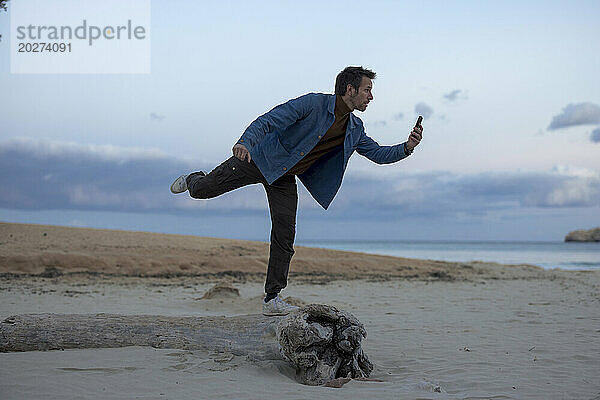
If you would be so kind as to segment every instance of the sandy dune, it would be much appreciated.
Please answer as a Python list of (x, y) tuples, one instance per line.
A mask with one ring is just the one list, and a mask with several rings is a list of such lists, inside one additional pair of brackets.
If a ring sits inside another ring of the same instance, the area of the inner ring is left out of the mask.
[[(269, 251), (267, 243), (180, 235), (22, 224), (0, 223), (0, 273), (45, 275), (77, 273), (105, 274), (111, 276), (179, 277), (184, 276), (204, 277), (210, 280), (220, 276), (227, 276), (256, 281), (264, 280)], [(548, 273), (537, 267), (528, 265), (508, 266), (482, 262), (460, 263), (412, 259), (297, 246), (290, 270), (290, 280), (317, 282), (326, 282), (335, 279), (375, 279), (406, 278), (436, 280), (456, 280), (534, 278)]]

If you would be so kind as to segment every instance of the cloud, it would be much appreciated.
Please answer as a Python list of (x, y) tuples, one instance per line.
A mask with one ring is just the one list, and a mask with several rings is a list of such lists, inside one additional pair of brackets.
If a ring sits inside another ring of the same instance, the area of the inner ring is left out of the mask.
[(161, 159), (168, 157), (158, 150), (145, 148), (126, 148), (109, 145), (85, 145), (68, 142), (62, 142), (43, 140), (38, 140), (23, 138), (18, 138), (0, 143), (0, 153), (19, 153), (26, 154), (36, 159), (51, 158), (65, 159), (84, 158), (96, 161), (119, 162), (126, 160), (138, 160)]
[(600, 143), (600, 127), (595, 129), (594, 129), (591, 134), (590, 139), (591, 141), (596, 143)]
[(399, 212), (415, 215), (442, 217), (459, 213), (474, 215), (479, 215), (497, 211), (510, 213), (517, 209), (530, 208), (600, 207), (600, 173), (597, 171), (569, 166), (558, 166), (548, 172), (483, 172), (475, 174), (460, 174), (442, 171), (438, 172), (408, 173), (403, 172), (382, 174), (377, 172), (377, 168), (348, 175), (338, 197), (330, 209), (342, 216), (349, 209), (360, 209), (362, 214), (379, 216), (383, 219), (391, 217)]
[(165, 116), (158, 115), (157, 113), (153, 112), (151, 112), (150, 117), (152, 121), (156, 121), (159, 122), (166, 118), (165, 117)]
[(572, 166), (570, 165), (558, 165), (553, 168), (551, 172), (563, 176), (581, 178), (588, 178), (597, 179), (599, 176), (598, 172), (594, 170), (586, 168)]
[(424, 119), (428, 119), (433, 113), (433, 109), (429, 106), (423, 102), (419, 102), (421, 103), (416, 104), (414, 109), (416, 114), (421, 115), (422, 115)]
[(264, 195), (254, 188), (242, 196), (233, 193), (224, 196), (224, 201), (216, 202), (197, 201), (185, 196), (173, 196), (168, 189), (172, 181), (181, 174), (199, 170), (209, 171), (216, 166), (203, 162), (194, 162), (175, 159), (156, 150), (124, 148), (113, 146), (100, 146), (22, 139), (15, 139), (0, 144), (0, 207), (14, 209), (53, 209), (100, 210), (138, 212), (177, 212), (204, 209), (216, 212), (232, 208), (251, 209), (265, 209)]
[[(464, 98), (464, 93), (463, 91), (459, 89), (456, 89), (442, 96), (447, 100), (451, 102), (454, 102), (461, 98)], [(463, 95), (460, 94), (463, 93)]]
[[(83, 210), (161, 213), (181, 213), (185, 215), (228, 215), (258, 213), (265, 214), (267, 209), (266, 197), (262, 185), (254, 185), (230, 192), (214, 200), (195, 200), (186, 195), (171, 195), (169, 186), (175, 177), (193, 170), (211, 170), (215, 166), (204, 162), (179, 160), (154, 150), (121, 148), (112, 146), (90, 146), (67, 143), (27, 140), (12, 140), (0, 144), (0, 208), (28, 210)], [(491, 212), (511, 214), (520, 208), (600, 207), (600, 173), (594, 170), (569, 166), (558, 166), (548, 172), (483, 172), (475, 174), (460, 174), (443, 171), (415, 173), (406, 172), (398, 167), (374, 165), (366, 170), (349, 169), (337, 198), (327, 212), (321, 209), (304, 188), (299, 189), (299, 203), (303, 213), (308, 216), (320, 216), (324, 213), (341, 220), (366, 218), (389, 221), (402, 213), (440, 218), (450, 215), (484, 215)]]
[(394, 121), (395, 120), (399, 120), (403, 119), (404, 115), (402, 112), (400, 112), (398, 113), (393, 116)]
[(379, 120), (375, 121), (371, 121), (366, 123), (367, 126), (374, 128), (381, 127), (385, 127), (387, 126), (387, 122), (384, 120)]
[(600, 124), (600, 106), (587, 102), (583, 103), (569, 104), (563, 109), (561, 114), (554, 116), (550, 124), (547, 129), (552, 130), (574, 126), (592, 124)]

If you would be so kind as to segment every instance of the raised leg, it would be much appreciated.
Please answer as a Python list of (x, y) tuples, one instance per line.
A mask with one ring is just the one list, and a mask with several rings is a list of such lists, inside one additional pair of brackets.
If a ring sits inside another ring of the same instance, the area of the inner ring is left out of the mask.
[(199, 199), (207, 199), (216, 197), (230, 191), (246, 185), (264, 182), (264, 178), (254, 163), (240, 160), (233, 156), (214, 169), (206, 176), (200, 173), (193, 173), (188, 176), (186, 180), (187, 186), (191, 197)]

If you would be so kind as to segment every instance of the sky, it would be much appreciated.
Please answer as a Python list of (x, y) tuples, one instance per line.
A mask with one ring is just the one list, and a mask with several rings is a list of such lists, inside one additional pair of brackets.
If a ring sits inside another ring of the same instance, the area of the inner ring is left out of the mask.
[(405, 142), (418, 114), (425, 116), (423, 141), (408, 159), (381, 167), (354, 153), (340, 191), (327, 211), (321, 209), (300, 184), (297, 239), (418, 240), (562, 240), (570, 230), (600, 226), (600, 1), (463, 1), (459, 2), (349, 1), (189, 1), (151, 2), (151, 73), (133, 74), (13, 74), (10, 67), (11, 0), (0, 21), (0, 221), (38, 223), (154, 231), (261, 240), (268, 240), (270, 225), (264, 189), (256, 184), (204, 202), (170, 194), (168, 187), (174, 178), (189, 171), (210, 170), (230, 156), (232, 147), (251, 121), (276, 105), (309, 92), (332, 93), (336, 74), (348, 65), (360, 65), (375, 71), (373, 99), (366, 112), (353, 112), (365, 122), (367, 134), (383, 146)]

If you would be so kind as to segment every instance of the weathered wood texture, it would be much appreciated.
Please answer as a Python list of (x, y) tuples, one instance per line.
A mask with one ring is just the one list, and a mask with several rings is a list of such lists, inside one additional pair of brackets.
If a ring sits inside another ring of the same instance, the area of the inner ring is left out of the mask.
[(236, 355), (247, 356), (249, 360), (286, 360), (296, 367), (296, 379), (302, 383), (312, 385), (321, 385), (339, 378), (366, 378), (371, 373), (373, 366), (361, 347), (361, 340), (367, 336), (364, 326), (352, 315), (328, 305), (310, 304), (284, 317), (266, 317), (262, 315), (249, 315), (230, 317), (178, 317), (99, 314), (91, 315), (41, 314), (19, 315), (9, 317), (0, 323), (0, 352), (37, 351), (94, 348), (114, 348), (130, 346), (145, 346), (193, 350), (226, 351)]
[(235, 355), (248, 355), (262, 359), (281, 359), (275, 334), (275, 328), (282, 317), (266, 317), (262, 315), (248, 315), (232, 317), (178, 317), (99, 314), (86, 315), (74, 314), (29, 314), (9, 317), (0, 323), (0, 352), (37, 351), (92, 348), (114, 348), (130, 346), (150, 346), (155, 348), (196, 349), (204, 349), (216, 351), (228, 351)]
[(281, 320), (277, 327), (277, 338), (284, 354), (296, 367), (296, 378), (302, 383), (312, 385), (321, 385), (339, 378), (367, 378), (373, 370), (373, 366), (361, 346), (362, 339), (367, 337), (367, 333), (363, 325), (351, 314), (331, 306), (318, 304), (310, 304), (293, 313)]

